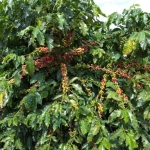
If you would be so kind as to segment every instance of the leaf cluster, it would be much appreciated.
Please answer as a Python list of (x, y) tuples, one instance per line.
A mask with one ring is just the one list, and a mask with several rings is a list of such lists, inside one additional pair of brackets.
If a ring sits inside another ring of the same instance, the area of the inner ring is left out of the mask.
[[(91, 0), (84, 1), (80, 0), (73, 1), (69, 0), (17, 0), (13, 1), (9, 0), (3, 0), (0, 3), (0, 51), (2, 54), (0, 60), (0, 148), (6, 150), (20, 149), (21, 150), (35, 149), (40, 150), (67, 150), (114, 150), (127, 149), (132, 150), (136, 149), (141, 150), (148, 150), (150, 146), (150, 85), (150, 65), (149, 61), (150, 43), (150, 14), (143, 11), (135, 6), (132, 6), (129, 10), (124, 10), (122, 14), (114, 13), (109, 16), (107, 22), (100, 22), (98, 18), (105, 15), (95, 3)], [(112, 23), (115, 27), (111, 27)]]

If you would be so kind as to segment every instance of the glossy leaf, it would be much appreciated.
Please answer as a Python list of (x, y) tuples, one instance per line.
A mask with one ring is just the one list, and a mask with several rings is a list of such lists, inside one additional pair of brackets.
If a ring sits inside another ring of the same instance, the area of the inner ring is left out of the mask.
[(32, 76), (34, 73), (34, 61), (32, 59), (28, 59), (30, 60), (27, 60), (26, 64), (26, 68), (29, 75)]
[(81, 119), (80, 124), (81, 133), (84, 135), (89, 132), (90, 128), (90, 125), (87, 120), (82, 120)]
[(110, 150), (110, 144), (107, 138), (104, 138), (102, 141), (103, 146), (107, 149)]

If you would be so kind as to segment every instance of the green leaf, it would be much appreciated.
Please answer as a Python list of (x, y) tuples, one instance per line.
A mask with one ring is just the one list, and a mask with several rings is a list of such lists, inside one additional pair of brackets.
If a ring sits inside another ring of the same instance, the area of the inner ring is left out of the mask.
[(29, 110), (35, 110), (37, 107), (37, 102), (35, 94), (31, 93), (31, 94), (26, 95), (23, 99), (24, 104), (26, 109)]
[(6, 105), (11, 99), (11, 95), (12, 94), (8, 93), (13, 91), (9, 91), (5, 90), (4, 93), (4, 102), (3, 106), (7, 106)]
[(30, 83), (31, 84), (33, 84), (37, 82), (37, 80), (40, 84), (41, 83), (45, 80), (45, 76), (44, 72), (36, 72), (35, 74), (31, 76)]
[(37, 147), (37, 150), (51, 150), (51, 146), (48, 144), (46, 144), (46, 140), (44, 144)]
[(37, 115), (36, 113), (31, 113), (26, 116), (28, 117), (26, 117), (24, 122), (25, 124), (26, 125), (31, 127), (34, 128), (36, 127), (36, 123)]
[(107, 150), (110, 150), (110, 143), (108, 139), (104, 138), (103, 137), (102, 144)]
[(73, 144), (72, 146), (72, 150), (79, 150), (77, 146)]
[(145, 25), (147, 24), (148, 20), (148, 16), (145, 12), (143, 16), (143, 21)]
[(54, 45), (53, 46), (54, 42), (53, 39), (50, 35), (46, 35), (46, 42), (48, 47), (50, 51), (53, 49)]
[(120, 59), (121, 55), (118, 53), (113, 53), (112, 58), (113, 59), (116, 61)]
[(123, 51), (122, 52), (124, 57), (125, 57), (131, 53), (132, 51), (132, 53), (137, 49), (137, 45), (139, 36), (139, 33), (135, 32), (133, 32), (125, 43), (123, 49)]
[(60, 95), (56, 95), (53, 99), (54, 100), (61, 98), (62, 98), (62, 94), (58, 94)]
[(69, 80), (69, 84), (70, 84), (79, 79), (78, 77), (75, 77)]
[(143, 32), (145, 33), (148, 44), (150, 45), (150, 32), (146, 30), (146, 31)]
[(14, 4), (13, 0), (7, 0), (8, 4), (8, 6), (12, 9), (13, 4)]
[(148, 101), (150, 98), (150, 92), (148, 92), (144, 90), (140, 92), (137, 99), (140, 101)]
[(80, 129), (82, 134), (84, 135), (89, 132), (90, 126), (87, 120), (85, 119), (83, 120), (81, 120), (80, 123)]
[(138, 39), (141, 47), (144, 51), (146, 48), (147, 44), (145, 32), (141, 31), (143, 32), (139, 32), (138, 35)]
[(127, 110), (129, 117), (133, 127), (136, 129), (138, 128), (138, 122), (136, 116), (129, 110)]
[(19, 72), (14, 75), (15, 84), (19, 86), (21, 82), (21, 76)]
[(144, 111), (144, 119), (149, 119), (150, 117), (150, 106), (146, 107), (146, 109)]
[(27, 138), (27, 145), (28, 149), (31, 149), (32, 145), (32, 138), (33, 137), (29, 136)]
[(121, 115), (123, 118), (126, 124), (129, 120), (129, 116), (127, 111), (126, 110), (122, 110)]
[(97, 135), (100, 130), (100, 126), (101, 128), (100, 124), (96, 123), (98, 124), (94, 124), (96, 125), (92, 126), (92, 129), (90, 131), (93, 135), (93, 136)]
[(62, 143), (59, 145), (59, 149), (62, 150), (68, 150), (66, 148), (66, 144)]
[(61, 121), (60, 119), (55, 118), (55, 122), (53, 124), (53, 129), (54, 131), (58, 128), (60, 127)]
[(44, 45), (45, 41), (45, 39), (43, 34), (40, 30), (37, 35), (37, 39), (39, 43), (39, 45)]
[(132, 133), (127, 133), (125, 137), (126, 139), (126, 146), (128, 146), (129, 150), (133, 150), (138, 147), (138, 146), (134, 138), (134, 134)]
[(49, 93), (47, 92), (49, 91), (42, 91), (41, 93), (40, 91), (41, 98), (47, 98)]
[(96, 6), (98, 5), (92, 4), (93, 6), (92, 5), (93, 9), (94, 15), (97, 16), (101, 15), (105, 17), (107, 16), (101, 11), (100, 7)]
[(122, 127), (118, 129), (112, 133), (111, 133), (109, 138), (111, 139), (109, 140), (114, 140), (118, 137), (122, 135), (120, 134), (124, 132), (123, 131)]
[(134, 78), (137, 80), (138, 80), (142, 79), (142, 75), (137, 74), (133, 76), (135, 77)]
[[(89, 115), (91, 113), (91, 109), (87, 106), (80, 106), (78, 112), (79, 113), (85, 116)], [(76, 101), (76, 103), (77, 103), (77, 102)]]
[(80, 25), (83, 36), (87, 35), (88, 33), (88, 28), (86, 24), (82, 21), (81, 20)]
[(115, 90), (116, 90), (116, 84), (115, 86), (114, 82), (107, 81), (106, 83), (106, 87), (110, 87)]
[(70, 99), (72, 100), (69, 100), (70, 103), (72, 107), (74, 107), (77, 111), (79, 109), (78, 106), (78, 105), (77, 101)]
[(97, 135), (100, 130), (100, 126), (101, 127), (99, 123), (100, 122), (93, 122), (91, 126), (90, 130), (88, 134), (87, 141), (90, 142), (92, 141), (94, 136)]
[(10, 117), (8, 120), (8, 126), (10, 127), (12, 125), (13, 121), (12, 117), (11, 119)]
[(42, 134), (41, 138), (40, 136), (40, 142), (39, 140), (40, 145), (44, 145), (44, 142), (45, 144), (48, 140), (48, 137), (47, 139), (46, 134)]
[(45, 115), (45, 117), (44, 122), (47, 127), (49, 127), (50, 123), (50, 112), (48, 110)]
[(37, 91), (35, 94), (35, 98), (37, 103), (42, 105), (42, 100), (41, 96)]
[(44, 118), (45, 114), (50, 111), (50, 109), (51, 105), (46, 105), (42, 111), (41, 117)]
[(108, 120), (111, 122), (115, 119), (121, 116), (122, 111), (120, 110), (116, 110), (112, 112), (109, 117)]
[(105, 54), (105, 51), (102, 49), (100, 48), (96, 48), (98, 49), (92, 49), (92, 52), (91, 52), (93, 56), (98, 56), (98, 58), (100, 58), (104, 55), (102, 54)]
[(29, 75), (32, 76), (33, 75), (35, 70), (34, 69), (34, 60), (32, 59), (28, 59), (26, 63), (26, 69)]
[(22, 150), (23, 148), (23, 146), (20, 139), (18, 137), (15, 141), (15, 145), (17, 149)]
[(66, 21), (63, 14), (57, 14), (57, 19), (59, 24), (58, 28), (61, 30), (65, 29), (64, 28), (65, 23), (66, 25)]
[(7, 64), (11, 61), (13, 60), (14, 62), (16, 60), (17, 56), (16, 54), (8, 54), (7, 56), (3, 58), (2, 64), (6, 65)]
[(20, 65), (20, 64), (24, 64), (25, 60), (25, 57), (23, 56), (16, 56), (16, 59), (14, 59), (15, 68), (17, 69)]
[(109, 100), (111, 98), (117, 101), (121, 101), (122, 99), (120, 95), (113, 91), (109, 91), (107, 97)]
[(101, 143), (98, 148), (98, 150), (105, 150), (105, 146), (104, 148), (103, 143)]
[(112, 13), (110, 16), (109, 14), (108, 20), (106, 24), (107, 28), (109, 28), (112, 23), (112, 21), (113, 23), (116, 18), (117, 18), (118, 14), (119, 13), (116, 12)]
[(93, 59), (94, 64), (96, 64), (98, 59), (95, 57)]
[(132, 8), (139, 7), (141, 5), (139, 4), (134, 4), (130, 6), (130, 10)]
[(71, 84), (74, 89), (80, 94), (83, 94), (84, 93), (82, 87), (78, 84), (72, 83), (74, 84)]
[(147, 137), (144, 135), (142, 135), (142, 142), (145, 149), (145, 150), (149, 150), (150, 146), (150, 142), (148, 138), (147, 140)]
[(13, 121), (13, 125), (16, 126), (18, 125), (18, 118), (15, 116), (14, 115)]
[(35, 29), (34, 27), (32, 32), (33, 38), (37, 38), (37, 36), (39, 32), (39, 28), (37, 27), (35, 27)]

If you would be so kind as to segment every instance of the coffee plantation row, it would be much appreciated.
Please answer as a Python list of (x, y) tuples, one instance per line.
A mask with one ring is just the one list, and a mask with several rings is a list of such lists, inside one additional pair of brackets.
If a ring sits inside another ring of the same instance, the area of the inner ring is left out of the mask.
[(104, 150), (150, 150), (150, 48), (150, 14), (141, 10), (137, 5), (133, 5), (128, 9), (124, 9), (121, 15), (115, 12), (108, 16), (106, 22), (100, 21), (102, 16), (106, 16), (94, 2), (93, 0), (35, 0), (2, 0), (0, 3), (0, 104), (0, 149), (3, 150)]

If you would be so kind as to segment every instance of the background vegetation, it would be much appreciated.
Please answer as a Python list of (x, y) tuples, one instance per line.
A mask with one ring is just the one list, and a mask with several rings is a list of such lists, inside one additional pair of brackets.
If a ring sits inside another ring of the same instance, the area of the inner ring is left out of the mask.
[[(17, 0), (13, 1), (9, 0), (2, 0), (0, 4), (0, 108), (0, 148), (3, 150), (14, 150), (18, 149), (23, 150), (113, 150), (132, 150), (136, 149), (141, 150), (149, 150), (150, 146), (150, 65), (149, 59), (150, 47), (150, 14), (143, 11), (135, 6), (123, 11), (122, 14), (114, 13), (109, 16), (107, 23), (99, 21), (99, 17), (106, 15), (94, 4), (93, 0), (84, 1), (80, 0)], [(109, 26), (116, 25), (113, 29)]]

